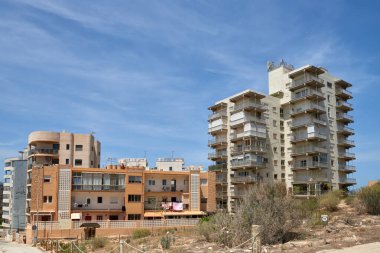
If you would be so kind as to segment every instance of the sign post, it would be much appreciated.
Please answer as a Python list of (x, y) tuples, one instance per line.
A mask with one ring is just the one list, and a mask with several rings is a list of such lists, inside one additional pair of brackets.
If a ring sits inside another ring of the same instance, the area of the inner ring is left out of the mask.
[(327, 227), (326, 229), (328, 223), (329, 217), (328, 215), (321, 215), (321, 219), (322, 223), (324, 226), (324, 244), (326, 244), (326, 231)]

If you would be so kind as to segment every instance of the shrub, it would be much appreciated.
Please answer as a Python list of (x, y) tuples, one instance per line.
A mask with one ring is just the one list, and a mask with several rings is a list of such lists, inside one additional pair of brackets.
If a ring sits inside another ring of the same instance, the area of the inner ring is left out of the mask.
[(104, 248), (107, 242), (107, 239), (103, 237), (96, 237), (91, 240), (91, 246), (93, 250), (100, 249), (100, 248)]
[(132, 238), (135, 239), (143, 238), (151, 235), (151, 233), (149, 229), (137, 229), (133, 231)]
[(364, 205), (365, 209), (368, 214), (376, 215), (380, 215), (380, 183), (378, 183), (370, 187), (365, 187), (360, 190), (358, 194), (358, 198), (360, 202)]
[(169, 249), (173, 240), (172, 237), (171, 238), (169, 231), (166, 235), (161, 238), (160, 242), (163, 249)]
[(232, 246), (232, 234), (233, 229), (232, 222), (232, 216), (224, 212), (220, 212), (210, 217), (208, 221), (206, 220), (201, 220), (197, 227), (198, 233), (206, 239), (206, 241), (212, 241), (220, 243), (226, 246)]
[(340, 196), (341, 198), (342, 192), (337, 190), (335, 191), (331, 191), (321, 196), (320, 200), (319, 198), (319, 203), (320, 207), (325, 209), (328, 211), (333, 212), (337, 210), (338, 209), (338, 205), (340, 201)]

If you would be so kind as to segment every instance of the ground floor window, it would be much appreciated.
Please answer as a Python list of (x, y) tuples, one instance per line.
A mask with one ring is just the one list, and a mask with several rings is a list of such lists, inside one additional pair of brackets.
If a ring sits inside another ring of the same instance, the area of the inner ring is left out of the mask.
[(110, 215), (109, 218), (109, 220), (118, 220), (118, 215)]
[(139, 214), (128, 214), (128, 220), (140, 220), (141, 219), (141, 215)]

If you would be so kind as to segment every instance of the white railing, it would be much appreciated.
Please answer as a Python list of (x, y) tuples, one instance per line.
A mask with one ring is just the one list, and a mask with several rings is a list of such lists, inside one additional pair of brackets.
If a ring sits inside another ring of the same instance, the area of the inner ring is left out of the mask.
[(308, 110), (316, 109), (321, 111), (325, 111), (325, 107), (321, 105), (313, 103), (309, 103), (311, 104), (306, 104), (299, 107), (294, 108), (294, 110), (292, 110), (291, 115), (293, 115), (304, 112)]
[(308, 125), (317, 124), (325, 126), (327, 125), (326, 121), (320, 120), (321, 119), (312, 118), (308, 118), (304, 120), (291, 120), (293, 121), (289, 123), (290, 128), (291, 127), (296, 127)]
[(308, 97), (312, 95), (316, 95), (320, 97), (324, 97), (324, 93), (323, 93), (319, 91), (308, 89), (309, 90), (304, 90), (306, 91), (298, 94), (294, 94), (291, 98), (291, 101), (293, 101), (303, 98)]
[(252, 116), (245, 116), (241, 118), (236, 120), (230, 121), (230, 125), (233, 126), (244, 123), (253, 121), (256, 122), (265, 124), (265, 120), (264, 118), (260, 118)]
[(215, 113), (210, 114), (208, 117), (209, 120), (212, 120), (217, 118), (225, 116), (224, 117), (228, 116), (227, 115), (227, 110), (222, 110), (224, 111), (219, 111)]
[(349, 115), (345, 113), (338, 113), (337, 116), (337, 120), (343, 119), (347, 119), (353, 121), (353, 116)]
[(256, 102), (250, 101), (246, 101), (240, 104), (236, 105), (230, 107), (230, 111), (232, 112), (243, 109), (250, 108), (256, 108), (261, 110), (265, 110), (266, 108), (267, 107), (263, 104)]
[(209, 133), (216, 131), (225, 130), (227, 129), (227, 125), (225, 124), (224, 124), (217, 126), (213, 127), (209, 127), (208, 132)]
[(254, 130), (250, 130), (240, 133), (231, 133), (230, 135), (230, 139), (235, 139), (243, 137), (248, 137), (252, 136), (262, 138), (266, 138), (266, 133), (264, 132), (252, 131)]
[(319, 82), (319, 83), (323, 84), (323, 80), (317, 77), (310, 75), (306, 75), (306, 76), (300, 79), (292, 81), (291, 85), (289, 87), (290, 89), (294, 89), (306, 83), (313, 81)]
[(46, 221), (34, 222), (33, 225), (37, 225), (39, 230), (47, 230), (72, 229), (79, 229), (82, 224), (87, 223), (96, 223), (100, 225), (100, 228), (141, 228), (162, 227), (185, 226), (195, 226), (199, 222), (199, 218), (190, 218), (188, 219), (173, 219), (151, 220), (142, 220), (128, 221), (124, 220), (112, 221), (100, 221), (96, 220), (88, 221), (70, 221), (69, 224), (63, 223), (56, 221)]
[(297, 154), (309, 153), (314, 152), (327, 153), (327, 148), (322, 147), (310, 146), (305, 146), (303, 147), (296, 147), (292, 149), (292, 155)]

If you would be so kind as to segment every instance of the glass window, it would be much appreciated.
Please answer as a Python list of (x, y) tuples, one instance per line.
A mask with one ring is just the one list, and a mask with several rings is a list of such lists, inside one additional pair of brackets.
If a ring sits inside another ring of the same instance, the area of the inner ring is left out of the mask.
[(44, 183), (50, 183), (51, 181), (51, 176), (49, 176), (45, 175), (44, 178)]
[(148, 180), (148, 185), (153, 185), (151, 186), (155, 185), (155, 180)]
[(206, 179), (201, 179), (200, 182), (201, 180), (201, 185), (207, 185), (208, 184), (208, 180)]
[(75, 166), (82, 166), (82, 159), (75, 159)]
[(83, 151), (83, 145), (75, 145), (75, 151)]
[(46, 203), (52, 203), (52, 196), (44, 196), (43, 198), (43, 202)]
[(98, 197), (97, 199), (97, 203), (102, 203), (102, 197)]
[(128, 178), (128, 182), (131, 183), (141, 183), (142, 181), (142, 177), (140, 176), (129, 176)]
[(128, 202), (141, 202), (141, 195), (128, 195)]

